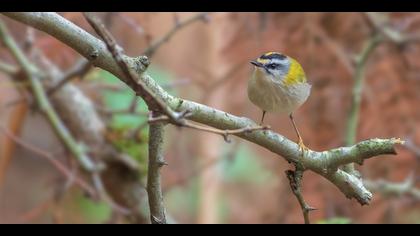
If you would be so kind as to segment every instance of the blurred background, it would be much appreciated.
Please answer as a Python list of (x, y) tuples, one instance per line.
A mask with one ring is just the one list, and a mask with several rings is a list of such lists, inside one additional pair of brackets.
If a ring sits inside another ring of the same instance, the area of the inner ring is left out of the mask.
[[(162, 41), (151, 54), (149, 74), (172, 94), (237, 115), (260, 120), (260, 110), (247, 99), (247, 82), (252, 71), (249, 61), (268, 51), (278, 51), (297, 59), (302, 65), (312, 86), (312, 92), (308, 100), (295, 114), (295, 119), (308, 148), (321, 151), (353, 143), (347, 129), (354, 94), (360, 91), (360, 111), (357, 123), (355, 142), (376, 137), (384, 138), (399, 137), (407, 141), (407, 146), (397, 148), (398, 155), (375, 157), (356, 167), (374, 194), (371, 204), (364, 206), (346, 198), (337, 188), (320, 176), (307, 171), (303, 180), (303, 193), (307, 203), (318, 209), (310, 213), (311, 223), (420, 223), (420, 187), (417, 183), (420, 176), (420, 62), (420, 13), (369, 14), (365, 13), (98, 13), (119, 44), (129, 56), (138, 56), (157, 42)], [(27, 82), (20, 78), (17, 64), (4, 46), (0, 48), (0, 217), (0, 223), (148, 223), (147, 195), (144, 190), (147, 173), (147, 110), (143, 101), (133, 99), (134, 95), (127, 87), (109, 73), (87, 65), (76, 52), (53, 37), (11, 20), (4, 16), (0, 16), (13, 37), (30, 61), (50, 75), (54, 70), (65, 72), (80, 65), (85, 66), (62, 87), (70, 87), (79, 95), (64, 99), (58, 98), (62, 93), (59, 89), (51, 99), (56, 109), (75, 137), (95, 155), (93, 150), (111, 147), (134, 164), (136, 171), (129, 171), (117, 164), (103, 174), (103, 182), (114, 203), (93, 197), (88, 193), (93, 179), (81, 171), (71, 154), (65, 149), (47, 121), (34, 104)], [(252, 143), (233, 137), (231, 143), (226, 143), (221, 136), (189, 129), (168, 126), (165, 138), (165, 157), (168, 164), (162, 170), (164, 200), (170, 222), (185, 223), (303, 223), (303, 218), (299, 205), (291, 190), (284, 171), (294, 168), (282, 158)], [(100, 125), (87, 118), (86, 126), (75, 127), (66, 113), (62, 111), (66, 104), (83, 101), (93, 103)], [(297, 139), (287, 115), (268, 114), (265, 121), (275, 131), (291, 139)], [(105, 143), (99, 147), (79, 133), (90, 133), (89, 129), (98, 125)], [(64, 17), (89, 32), (94, 33), (80, 13), (59, 13)], [(119, 208), (136, 208), (137, 217), (126, 217)], [(128, 201), (125, 194), (128, 188), (131, 194)], [(356, 80), (360, 82), (359, 90), (355, 89)]]

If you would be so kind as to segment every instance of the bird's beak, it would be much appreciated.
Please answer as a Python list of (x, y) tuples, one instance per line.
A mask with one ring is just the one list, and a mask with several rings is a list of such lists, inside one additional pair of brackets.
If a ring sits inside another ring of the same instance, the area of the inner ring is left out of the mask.
[(251, 61), (250, 62), (250, 63), (257, 67), (263, 67), (263, 64), (257, 61), (253, 60)]

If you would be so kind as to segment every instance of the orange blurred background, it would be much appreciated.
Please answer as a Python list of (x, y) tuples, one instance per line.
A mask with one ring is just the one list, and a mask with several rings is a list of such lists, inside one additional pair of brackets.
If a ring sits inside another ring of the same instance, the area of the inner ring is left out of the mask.
[[(246, 86), (253, 67), (248, 62), (268, 51), (279, 51), (296, 59), (302, 64), (313, 90), (308, 100), (294, 115), (306, 145), (313, 150), (325, 150), (344, 145), (356, 65), (355, 60), (376, 29), (363, 13), (209, 13), (207, 22), (198, 21), (180, 30), (166, 43), (162, 45), (151, 59), (152, 65), (161, 72), (169, 74), (170, 81), (182, 81), (170, 91), (184, 98), (205, 104), (238, 116), (259, 120), (261, 111), (247, 99)], [(292, 193), (284, 172), (293, 167), (282, 158), (252, 143), (235, 138), (228, 144), (218, 135), (168, 126), (165, 142), (165, 157), (169, 165), (163, 168), (163, 186), (168, 214), (178, 223), (303, 223), (300, 206)], [(409, 140), (420, 148), (420, 84), (419, 41), (398, 44), (386, 39), (376, 47), (366, 62), (360, 114), (357, 130), (357, 141), (378, 137), (382, 138), (397, 137)], [(46, 161), (17, 145), (10, 163), (4, 171), (5, 179), (0, 189), (0, 223), (30, 222), (35, 223), (65, 222), (70, 223), (107, 222), (111, 217), (106, 207), (85, 202), (77, 191), (68, 190), (58, 203), (51, 200), (66, 182)], [(354, 200), (349, 200), (330, 183), (315, 173), (305, 172), (303, 183), (303, 193), (307, 202), (318, 210), (310, 212), (311, 222), (376, 223), (420, 223), (420, 200), (405, 195), (390, 197), (376, 191), (370, 206), (361, 206)], [(111, 13), (108, 27), (129, 56), (137, 56), (149, 45), (174, 27), (175, 22), (191, 17), (198, 13)], [(30, 108), (25, 112), (19, 105), (4, 107), (7, 103), (20, 97), (8, 76), (0, 72), (0, 124), (10, 127), (13, 121), (19, 122), (20, 137), (33, 145), (54, 153), (63, 153), (63, 148), (44, 118)], [(400, 147), (396, 156), (383, 156), (370, 159), (357, 168), (367, 180), (381, 179), (393, 182), (402, 182), (412, 173), (419, 177), (419, 158), (411, 149)], [(63, 70), (70, 67), (80, 57), (73, 50), (49, 35), (34, 30), (34, 45)], [(391, 13), (386, 15), (387, 26), (405, 34), (420, 34), (420, 13)], [(268, 114), (265, 121), (274, 130), (292, 140), (296, 138), (287, 116)], [(1, 16), (21, 47), (30, 34), (26, 26)], [(93, 32), (80, 13), (59, 13), (87, 31)], [(0, 48), (0, 61), (14, 63), (4, 48)], [(99, 103), (101, 98), (95, 91), (84, 89), (94, 101)], [(74, 84), (83, 89), (87, 80), (76, 80)], [(4, 137), (0, 152), (5, 153)]]

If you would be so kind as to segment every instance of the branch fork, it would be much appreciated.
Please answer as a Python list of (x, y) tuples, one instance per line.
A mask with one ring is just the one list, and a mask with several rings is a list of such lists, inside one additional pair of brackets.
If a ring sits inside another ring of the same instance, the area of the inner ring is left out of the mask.
[[(121, 65), (115, 58), (121, 56), (119, 52), (112, 54), (113, 47), (99, 40), (72, 23), (55, 13), (2, 13), (5, 15), (52, 35), (74, 49), (88, 59), (92, 48), (98, 49), (98, 57), (91, 62), (96, 66), (108, 71), (124, 82), (134, 91), (144, 99), (152, 111), (157, 111), (166, 116), (152, 122), (152, 126), (160, 126), (164, 124), (153, 124), (153, 122), (169, 121), (181, 127), (188, 127), (218, 134), (223, 136), (234, 135), (254, 143), (275, 153), (298, 166), (304, 166), (306, 170), (310, 170), (324, 177), (337, 187), (347, 198), (354, 198), (362, 205), (369, 203), (373, 194), (367, 189), (360, 178), (337, 167), (352, 163), (363, 163), (363, 160), (385, 154), (395, 154), (395, 146), (404, 142), (395, 138), (387, 139), (370, 139), (348, 147), (343, 147), (321, 152), (307, 150), (303, 156), (297, 144), (283, 136), (270, 130), (266, 127), (258, 127), (256, 123), (250, 119), (233, 115), (199, 103), (178, 98), (171, 95), (156, 83), (154, 79), (146, 74), (141, 72), (135, 58), (126, 58)], [(299, 186), (296, 181), (304, 169), (298, 169), (293, 172), (289, 172), (288, 176), (293, 177), (292, 190)], [(151, 214), (158, 219), (162, 219), (159, 214)], [(197, 125), (189, 121), (196, 122), (207, 126)], [(188, 117), (178, 115), (188, 113)], [(309, 207), (304, 207), (308, 213)], [(125, 70), (121, 68), (135, 68)]]

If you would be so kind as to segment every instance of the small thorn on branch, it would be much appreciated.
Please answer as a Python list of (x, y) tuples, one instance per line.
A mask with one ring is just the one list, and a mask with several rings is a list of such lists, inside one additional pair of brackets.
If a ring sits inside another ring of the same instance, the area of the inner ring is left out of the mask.
[(158, 163), (156, 163), (160, 166), (158, 167), (161, 167), (169, 165), (166, 161), (158, 161)]

